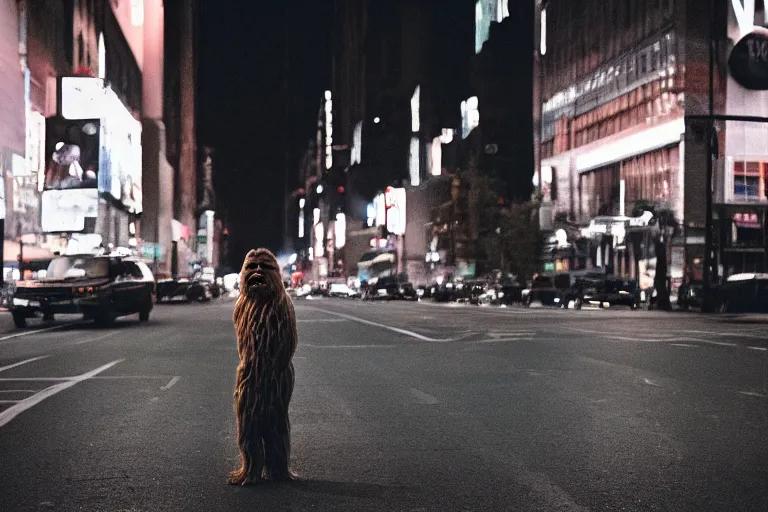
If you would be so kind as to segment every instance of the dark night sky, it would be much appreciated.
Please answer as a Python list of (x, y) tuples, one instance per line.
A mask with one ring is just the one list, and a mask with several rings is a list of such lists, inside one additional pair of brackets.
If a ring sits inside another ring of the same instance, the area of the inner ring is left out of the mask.
[[(281, 247), (285, 170), (287, 166), (286, 154), (290, 155), (290, 172), (296, 172), (301, 148), (312, 135), (320, 97), (326, 85), (330, 69), (327, 56), (327, 41), (331, 2), (327, 0), (294, 0), (290, 2), (258, 0), (221, 0), (216, 2), (200, 1), (198, 53), (198, 144), (212, 146), (216, 152), (214, 159), (215, 182), (220, 206), (228, 212), (233, 263), (237, 264), (248, 249), (262, 245), (278, 252)], [(295, 101), (290, 113), (286, 107), (289, 94)], [(286, 40), (291, 71), (286, 75)]]

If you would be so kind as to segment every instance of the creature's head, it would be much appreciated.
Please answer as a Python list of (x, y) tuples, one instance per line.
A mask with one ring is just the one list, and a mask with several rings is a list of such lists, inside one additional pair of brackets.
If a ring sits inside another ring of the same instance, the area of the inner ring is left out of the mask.
[(284, 291), (284, 287), (278, 261), (268, 249), (263, 249), (251, 250), (246, 256), (242, 268), (240, 276), (240, 290), (241, 294), (253, 297), (263, 297), (274, 296)]

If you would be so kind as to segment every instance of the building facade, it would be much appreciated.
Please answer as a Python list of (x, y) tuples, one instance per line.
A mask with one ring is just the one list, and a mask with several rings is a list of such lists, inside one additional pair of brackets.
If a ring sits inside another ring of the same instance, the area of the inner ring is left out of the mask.
[[(684, 277), (699, 278), (765, 268), (765, 196), (761, 194), (764, 122), (725, 119), (733, 116), (761, 114), (767, 93), (744, 88), (732, 78), (728, 63), (733, 46), (751, 29), (765, 23), (762, 7), (748, 14), (749, 20), (738, 24), (745, 7), (739, 2), (714, 1), (712, 8), (691, 0), (567, 1), (542, 1), (538, 9), (540, 86), (539, 172), (535, 178), (544, 203), (551, 205), (545, 225), (567, 228), (582, 257), (572, 256), (557, 264), (562, 268), (597, 267), (613, 273), (640, 279), (642, 287), (652, 282), (656, 257), (648, 237), (666, 231), (667, 254), (658, 255), (667, 259), (674, 288)], [(677, 229), (658, 225), (658, 215), (640, 218), (643, 211), (672, 213)], [(715, 256), (706, 269), (707, 226), (715, 226), (711, 232)], [(710, 164), (715, 188), (707, 188), (707, 175)], [(713, 197), (712, 213), (708, 213), (707, 196)], [(739, 239), (746, 242), (739, 256)]]

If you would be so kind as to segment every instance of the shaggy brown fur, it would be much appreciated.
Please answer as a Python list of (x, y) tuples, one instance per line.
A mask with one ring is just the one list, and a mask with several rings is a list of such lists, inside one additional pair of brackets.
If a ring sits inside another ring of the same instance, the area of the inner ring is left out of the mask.
[(288, 409), (294, 386), (294, 369), (292, 361), (298, 339), (293, 304), (284, 287), (278, 262), (272, 253), (266, 249), (250, 250), (244, 261), (240, 277), (240, 294), (235, 307), (233, 318), (237, 337), (239, 358), (234, 395), (238, 442), (243, 466), (229, 475), (229, 483), (235, 485), (257, 483), (264, 478), (275, 480), (293, 480), (296, 476), (289, 470), (290, 446), (290, 426)]

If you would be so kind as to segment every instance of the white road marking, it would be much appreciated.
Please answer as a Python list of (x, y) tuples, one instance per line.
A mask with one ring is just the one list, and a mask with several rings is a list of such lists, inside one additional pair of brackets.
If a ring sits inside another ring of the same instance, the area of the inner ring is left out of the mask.
[(71, 322), (65, 324), (44, 328), (24, 331), (5, 336), (0, 338), (0, 344), (4, 344), (2, 342), (15, 339), (21, 337), (60, 329), (80, 323), (81, 322)]
[(768, 351), (768, 348), (764, 347), (748, 346), (746, 348), (751, 350), (762, 351)]
[(93, 379), (106, 380), (111, 380), (134, 379), (142, 380), (149, 379), (169, 379), (175, 377), (170, 375), (111, 375), (109, 376), (94, 376)]
[(531, 341), (535, 338), (528, 336), (526, 337), (519, 337), (499, 338), (495, 338), (475, 341), (468, 342), (474, 344), (498, 343), (516, 341)]
[(736, 347), (739, 345), (735, 343), (723, 342), (714, 341), (710, 340), (698, 339), (694, 341), (698, 341), (702, 343), (703, 343), (720, 346)]
[(374, 345), (376, 344), (368, 345), (320, 345), (306, 344), (302, 344), (302, 346), (313, 348), (338, 349), (347, 349), (370, 348), (392, 348), (400, 346), (398, 345)]
[(434, 405), (439, 403), (439, 400), (435, 397), (431, 395), (419, 390), (415, 388), (410, 388), (409, 391), (411, 395), (415, 398), (418, 403), (425, 405)]
[(435, 342), (442, 342), (455, 341), (451, 339), (443, 339), (445, 340), (431, 338), (412, 331), (374, 322), (350, 315), (335, 312), (314, 307), (310, 307), (311, 309), (335, 316), (360, 323), (377, 327), (401, 334), (424, 341)]
[(174, 376), (166, 385), (161, 387), (160, 389), (164, 391), (166, 391), (172, 387), (180, 380), (180, 376)]
[(685, 333), (702, 334), (708, 334), (718, 336), (729, 336), (750, 338), (761, 339), (765, 339), (765, 335), (761, 335), (749, 334), (750, 333), (735, 331), (737, 332), (716, 332), (712, 331), (690, 330), (678, 330), (677, 332)]
[(87, 338), (74, 343), (74, 345), (79, 345), (91, 342), (100, 341), (111, 337), (119, 333), (121, 331), (114, 331), (91, 338)]
[(767, 398), (768, 396), (764, 394), (755, 392), (747, 391), (739, 391), (740, 394), (748, 396), (758, 397)]
[(342, 318), (336, 319), (297, 319), (296, 322), (299, 323), (343, 323), (349, 321)]
[(669, 345), (674, 346), (683, 347), (698, 348), (698, 346), (690, 344), (682, 343), (672, 343)]
[(651, 342), (656, 343), (670, 341), (671, 338), (667, 337), (663, 338), (638, 338), (619, 336), (607, 336), (607, 335), (603, 338), (610, 340), (630, 341), (641, 342)]
[(15, 403), (13, 404), (20, 402), (20, 400), (0, 400), (0, 404), (8, 404)]
[(646, 378), (643, 379), (643, 380), (645, 384), (656, 387), (660, 387), (662, 386), (658, 383)]
[(18, 389), (9, 389), (7, 390), (0, 390), (0, 393), (34, 393), (38, 391), (38, 390)]
[(486, 334), (492, 338), (499, 338), (516, 336), (521, 335), (533, 335), (536, 333), (532, 331), (490, 331)]
[(19, 402), (13, 406), (0, 413), (0, 428), (11, 421), (17, 416), (35, 405), (50, 397), (83, 381), (90, 379), (116, 365), (124, 361), (124, 359), (118, 359), (95, 369), (89, 372), (69, 378), (65, 381), (47, 388)]
[(67, 381), (71, 379), (67, 377), (19, 377), (17, 378), (0, 378), (0, 382), (46, 382), (51, 381), (56, 382)]
[(49, 357), (48, 355), (44, 355), (46, 356), (42, 356), (36, 357), (22, 361), (9, 365), (1, 367), (0, 368), (0, 372), (14, 368), (19, 366)]

